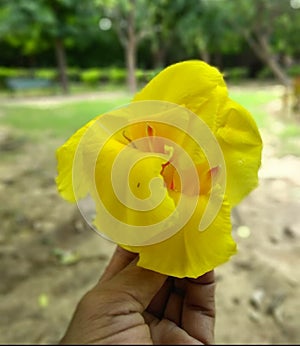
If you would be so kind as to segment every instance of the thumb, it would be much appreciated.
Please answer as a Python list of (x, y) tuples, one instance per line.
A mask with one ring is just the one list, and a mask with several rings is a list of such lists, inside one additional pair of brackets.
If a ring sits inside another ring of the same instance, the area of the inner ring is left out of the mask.
[(137, 266), (138, 259), (136, 257), (126, 268), (121, 271), (110, 280), (103, 283), (100, 281), (96, 287), (96, 289), (104, 289), (104, 285), (107, 290), (111, 290), (112, 294), (124, 293), (128, 296), (132, 298), (139, 303), (140, 308), (138, 310), (142, 313), (148, 306), (152, 299), (162, 286), (168, 276)]

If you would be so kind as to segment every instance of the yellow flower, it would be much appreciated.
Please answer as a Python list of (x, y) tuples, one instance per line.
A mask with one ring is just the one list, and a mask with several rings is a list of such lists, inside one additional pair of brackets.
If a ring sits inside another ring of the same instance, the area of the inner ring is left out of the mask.
[[(98, 117), (79, 130), (57, 151), (58, 168), (57, 187), (62, 196), (69, 201), (79, 200), (89, 194), (95, 203), (96, 214), (92, 224), (106, 236), (128, 250), (139, 253), (139, 266), (176, 277), (197, 277), (225, 262), (236, 252), (236, 244), (231, 236), (230, 210), (258, 184), (257, 172), (260, 166), (262, 144), (258, 129), (250, 114), (241, 106), (228, 97), (226, 85), (220, 72), (202, 61), (195, 60), (174, 64), (162, 71), (137, 94), (129, 106)], [(205, 226), (199, 230), (205, 218)], [(113, 219), (107, 218), (108, 214), (113, 215)], [(189, 114), (196, 113), (195, 119)]]

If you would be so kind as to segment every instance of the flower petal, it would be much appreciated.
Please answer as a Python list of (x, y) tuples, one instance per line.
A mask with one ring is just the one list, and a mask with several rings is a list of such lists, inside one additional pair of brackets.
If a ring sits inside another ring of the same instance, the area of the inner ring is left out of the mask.
[(213, 67), (202, 61), (194, 60), (190, 60), (171, 65), (162, 71), (155, 77), (139, 92), (134, 96), (133, 101), (152, 100), (158, 100), (170, 102), (184, 106), (202, 118), (210, 128), (214, 129), (215, 117), (219, 106), (226, 100), (227, 94), (227, 88), (222, 75), (217, 68)]
[[(59, 192), (63, 198), (70, 202), (75, 202), (76, 200), (74, 192), (72, 173), (73, 175), (73, 165), (76, 152), (81, 139), (85, 133), (95, 122), (99, 118), (95, 118), (89, 122), (81, 128), (65, 142), (62, 146), (58, 148), (56, 152), (57, 166), (58, 176), (56, 177), (56, 181), (57, 187)], [(81, 198), (85, 196), (87, 192), (87, 185), (84, 183), (86, 179), (82, 179), (82, 185), (76, 187), (76, 197)], [(78, 170), (84, 174), (83, 168)]]
[(196, 278), (228, 260), (236, 251), (236, 245), (231, 235), (230, 210), (229, 202), (224, 202), (221, 209), (212, 224), (203, 232), (198, 232), (199, 222), (199, 215), (202, 215), (207, 201), (205, 196), (201, 196), (198, 202), (197, 208), (194, 215), (184, 227), (180, 231), (170, 238), (162, 242), (147, 246), (139, 247), (121, 246), (132, 252), (139, 252), (139, 260), (138, 265), (142, 267), (168, 275), (180, 278), (187, 277)]
[[(121, 144), (117, 141), (109, 140), (99, 155), (95, 171), (95, 180), (97, 193), (107, 210), (116, 218), (122, 222), (136, 226), (142, 226), (152, 224), (160, 221), (169, 215), (175, 208), (175, 204), (172, 198), (169, 197), (162, 176), (160, 175), (161, 167), (166, 160), (160, 157), (150, 156), (145, 157), (145, 153), (127, 147), (122, 158), (119, 158), (119, 162), (117, 167), (112, 167), (116, 164), (117, 156), (120, 151)], [(115, 172), (115, 179), (112, 183), (112, 172)], [(98, 214), (97, 221), (99, 225), (101, 218)], [(135, 162), (134, 166), (130, 167), (130, 162)], [(129, 168), (129, 176), (126, 175)], [(144, 207), (140, 206), (144, 201)]]
[[(184, 106), (199, 116), (210, 128), (216, 136), (219, 143), (223, 151), (226, 163), (227, 173), (227, 185), (226, 194), (231, 205), (234, 206), (254, 188), (258, 185), (258, 179), (257, 175), (261, 160), (262, 141), (255, 122), (250, 114), (241, 106), (228, 98), (227, 88), (221, 73), (215, 68), (201, 61), (191, 60), (171, 65), (165, 69), (152, 80), (134, 97), (133, 101), (147, 100), (150, 99), (168, 101)], [(192, 143), (186, 142), (182, 142), (182, 147), (187, 148)]]
[(243, 107), (229, 98), (223, 109), (222, 116), (219, 120), (218, 128), (216, 135), (224, 155), (226, 164), (227, 181), (226, 194), (231, 205), (234, 206), (253, 189), (258, 185), (258, 170), (261, 164), (261, 160), (262, 142), (258, 128), (250, 113)]
[[(155, 156), (145, 156), (145, 153), (127, 146), (124, 151), (124, 155), (118, 158), (117, 157), (120, 152), (120, 144), (117, 140), (114, 146), (112, 138), (103, 148), (99, 155), (95, 170), (95, 185), (96, 189), (90, 189), (91, 194), (95, 202), (96, 208), (96, 215), (93, 223), (99, 232), (100, 232), (110, 239), (119, 243), (122, 238), (126, 244), (133, 244), (137, 243), (146, 242), (164, 230), (163, 223), (159, 226), (155, 228), (155, 232), (137, 235), (134, 230), (138, 228), (137, 232), (145, 232), (145, 227), (159, 223), (172, 214), (176, 208), (175, 202), (169, 195), (162, 176), (160, 175), (161, 167), (165, 160), (164, 158)], [(131, 231), (124, 231), (129, 227)], [(131, 162), (135, 162), (132, 167)], [(129, 177), (127, 174), (129, 168)]]

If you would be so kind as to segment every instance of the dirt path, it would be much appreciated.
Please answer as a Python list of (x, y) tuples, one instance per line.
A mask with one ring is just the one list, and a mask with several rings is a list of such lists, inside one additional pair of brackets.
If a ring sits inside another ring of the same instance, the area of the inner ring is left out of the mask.
[[(13, 132), (0, 128), (0, 214), (1, 222), (0, 245), (0, 343), (57, 343), (64, 332), (78, 300), (98, 279), (114, 249), (114, 245), (97, 235), (87, 227), (75, 205), (68, 204), (58, 196), (53, 178), (56, 174), (56, 162), (53, 154), (58, 144), (54, 138), (41, 143), (32, 142), (29, 138), (19, 144)], [(300, 241), (300, 158), (293, 156), (276, 157), (276, 138), (268, 133), (263, 134), (265, 146), (259, 187), (242, 202), (233, 216), (233, 233), (238, 245), (239, 252), (226, 264), (216, 269), (217, 279), (217, 306), (216, 343), (261, 343), (265, 344), (300, 343), (300, 267), (299, 263)]]

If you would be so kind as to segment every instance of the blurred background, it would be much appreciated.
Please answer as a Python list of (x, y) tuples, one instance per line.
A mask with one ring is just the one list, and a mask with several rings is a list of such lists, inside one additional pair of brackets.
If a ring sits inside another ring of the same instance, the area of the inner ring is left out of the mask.
[(64, 333), (80, 297), (97, 282), (116, 246), (92, 232), (75, 206), (59, 198), (55, 185), (56, 169), (55, 151), (71, 134), (96, 115), (129, 102), (133, 94), (142, 87), (165, 66), (185, 59), (202, 59), (220, 69), (228, 85), (230, 96), (249, 110), (258, 124), (264, 143), (262, 166), (259, 173), (260, 184), (232, 213), (233, 235), (238, 245), (238, 253), (230, 261), (216, 269), (217, 297), (216, 343), (279, 344), (297, 344), (300, 340), (300, 80), (300, 0), (23, 0), (0, 0), (0, 282), (0, 344), (25, 343), (57, 343)]

